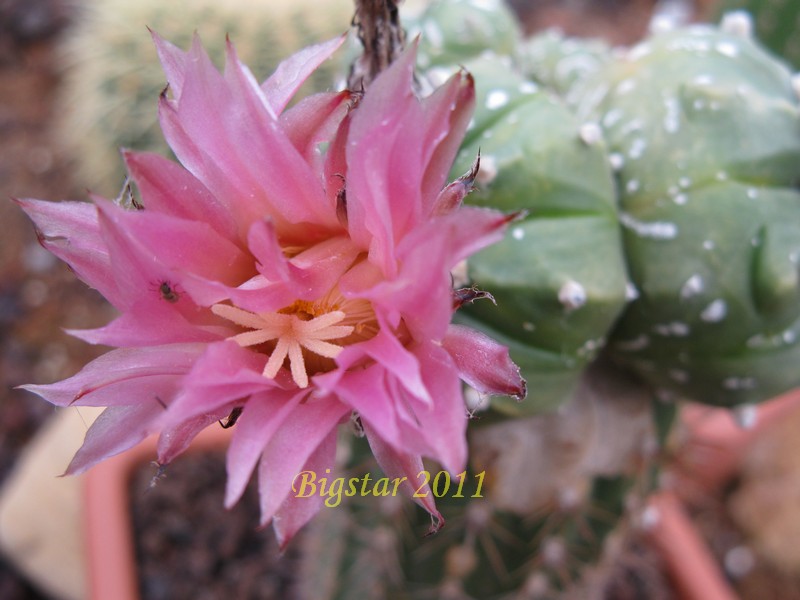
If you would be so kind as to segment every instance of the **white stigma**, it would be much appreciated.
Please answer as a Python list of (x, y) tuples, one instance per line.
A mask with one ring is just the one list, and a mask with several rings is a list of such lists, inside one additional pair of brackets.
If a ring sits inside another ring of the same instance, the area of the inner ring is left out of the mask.
[(320, 356), (333, 359), (344, 349), (340, 346), (326, 341), (346, 337), (354, 331), (354, 326), (336, 325), (347, 317), (344, 311), (332, 311), (307, 320), (301, 319), (297, 314), (269, 313), (256, 314), (233, 306), (222, 304), (216, 304), (211, 307), (214, 314), (252, 330), (235, 335), (229, 338), (243, 347), (256, 345), (275, 340), (276, 344), (263, 370), (263, 376), (274, 379), (288, 356), (292, 378), (301, 389), (309, 386), (308, 374), (303, 355), (303, 348)]

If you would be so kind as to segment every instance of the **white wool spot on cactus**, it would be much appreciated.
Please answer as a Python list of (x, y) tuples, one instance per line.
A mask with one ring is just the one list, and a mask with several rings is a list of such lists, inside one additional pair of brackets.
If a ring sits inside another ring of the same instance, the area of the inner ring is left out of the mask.
[(759, 194), (757, 189), (755, 188), (748, 188), (747, 193), (746, 191), (747, 195), (748, 198), (753, 200), (757, 199)]
[(670, 186), (669, 186), (667, 190), (667, 194), (671, 197), (672, 197), (676, 196), (679, 192), (678, 186), (672, 185)]
[(603, 116), (602, 121), (603, 126), (607, 127), (611, 127), (617, 123), (622, 119), (624, 112), (620, 109), (616, 108), (611, 110), (610, 110)]
[(489, 92), (486, 99), (486, 107), (490, 110), (496, 110), (503, 107), (508, 104), (509, 100), (510, 100), (509, 95), (505, 90), (496, 89)]
[(506, 119), (507, 124), (516, 125), (519, 121), (519, 113), (517, 112), (511, 112)]
[[(712, 47), (709, 41), (702, 39), (684, 38), (675, 39), (666, 45), (666, 49), (669, 51), (684, 51), (700, 53), (705, 53), (711, 50)], [(709, 31), (707, 27), (705, 31)]]
[(524, 331), (529, 332), (531, 332), (535, 330), (535, 325), (530, 322), (526, 321), (522, 323), (522, 327)]
[(750, 239), (751, 246), (755, 247), (759, 247), (761, 243), (761, 239), (757, 236), (755, 236)]
[(723, 55), (728, 57), (733, 58), (737, 57), (739, 53), (739, 49), (735, 43), (728, 41), (719, 41), (715, 46), (716, 51)]
[(467, 126), (467, 131), (470, 131), (475, 128), (476, 122), (474, 118), (471, 118)]
[(633, 352), (641, 350), (650, 345), (650, 338), (646, 334), (642, 334), (631, 340), (617, 341), (614, 345), (616, 349), (626, 352)]
[(628, 152), (628, 157), (633, 160), (637, 160), (641, 158), (647, 146), (647, 141), (643, 138), (636, 138), (632, 142)]
[(787, 344), (793, 344), (796, 338), (796, 333), (791, 330), (785, 330), (781, 335), (782, 341)]
[(687, 299), (702, 293), (705, 287), (705, 283), (701, 275), (697, 274), (694, 274), (686, 280), (681, 289), (680, 296), (683, 299)]
[(514, 228), (513, 228), (511, 233), (513, 238), (516, 240), (522, 240), (525, 236), (525, 231), (520, 227), (516, 227)]
[(752, 550), (744, 545), (738, 545), (726, 552), (723, 561), (725, 570), (733, 579), (741, 579), (746, 576), (753, 570), (756, 565), (756, 559)]
[(602, 138), (602, 131), (599, 125), (594, 122), (587, 122), (580, 126), (579, 131), (579, 137), (586, 145), (593, 145), (599, 142)]
[(496, 158), (492, 155), (481, 155), (481, 161), (480, 168), (476, 177), (477, 183), (481, 185), (490, 185), (498, 175), (498, 167)]
[(726, 181), (729, 177), (726, 171), (718, 171), (715, 176), (716, 180), (721, 181)]
[(715, 245), (714, 241), (710, 240), (705, 240), (702, 245), (704, 249), (709, 251), (714, 249)]
[(701, 312), (700, 317), (704, 322), (718, 322), (724, 319), (727, 314), (727, 305), (725, 301), (721, 299), (715, 299)]
[(691, 186), (691, 179), (687, 177), (681, 177), (678, 181), (679, 188), (686, 189)]
[(612, 168), (615, 172), (619, 172), (624, 166), (625, 162), (625, 157), (620, 153), (616, 152), (609, 155), (609, 162)]
[(704, 100), (699, 99), (695, 99), (692, 104), (693, 109), (697, 111), (703, 110), (705, 108), (706, 104)]
[(674, 381), (678, 383), (686, 383), (689, 381), (690, 377), (688, 372), (682, 369), (670, 369), (668, 372), (670, 378)]
[(688, 196), (682, 193), (677, 195), (673, 198), (673, 202), (677, 205), (684, 205), (686, 204), (688, 200)]
[(587, 302), (587, 295), (584, 287), (579, 283), (573, 280), (569, 280), (560, 287), (558, 294), (558, 300), (565, 308), (567, 312), (579, 309)]
[(631, 134), (642, 130), (643, 126), (641, 119), (633, 119), (623, 126), (620, 130), (620, 135), (626, 136)]
[(675, 223), (658, 221), (654, 222), (643, 222), (636, 219), (628, 213), (621, 212), (620, 215), (620, 221), (623, 226), (634, 231), (638, 236), (662, 240), (670, 240), (676, 238), (678, 234), (678, 228)]
[(654, 332), (665, 337), (687, 337), (690, 333), (690, 328), (686, 323), (674, 321), (669, 323), (656, 325), (652, 328)]
[(743, 429), (748, 430), (754, 428), (758, 421), (758, 417), (759, 415), (757, 406), (753, 404), (747, 404), (738, 406), (733, 409), (733, 416), (739, 426)]
[(526, 95), (531, 94), (538, 92), (539, 88), (535, 83), (529, 81), (525, 81), (520, 83), (518, 87), (519, 92)]
[(792, 76), (791, 80), (793, 89), (797, 97), (800, 98), (800, 73), (797, 73)]
[(639, 291), (632, 282), (628, 281), (625, 287), (625, 297), (626, 301), (631, 302), (641, 297)]
[(724, 379), (721, 383), (724, 389), (733, 391), (738, 390), (749, 390), (757, 388), (757, 381), (751, 377), (742, 377), (732, 376)]
[(716, 111), (720, 110), (721, 106), (720, 102), (719, 102), (715, 100), (709, 103), (709, 107), (711, 111)]
[(652, 46), (646, 42), (642, 42), (631, 48), (627, 55), (627, 60), (635, 61), (640, 59), (648, 55), (652, 52)]
[(481, 137), (484, 139), (491, 139), (493, 136), (493, 131), (492, 129), (488, 129), (483, 132)]
[(751, 16), (747, 11), (741, 10), (724, 13), (720, 23), (720, 30), (725, 33), (731, 34), (741, 38), (751, 38), (753, 35), (753, 21)]
[(705, 86), (713, 84), (713, 76), (706, 74), (701, 74), (696, 76), (692, 79), (692, 83), (699, 86)]
[(664, 99), (664, 103), (666, 111), (663, 122), (664, 128), (667, 133), (676, 133), (680, 127), (680, 105), (676, 98), (670, 97)]
[(628, 194), (633, 194), (640, 190), (641, 185), (639, 181), (635, 179), (632, 179), (627, 182), (625, 187)]
[(443, 47), (444, 43), (444, 36), (442, 31), (438, 24), (434, 21), (427, 21), (423, 26), (423, 35), (426, 41), (434, 47), (438, 49)]
[(618, 95), (624, 95), (629, 93), (636, 88), (636, 81), (632, 78), (628, 78), (618, 83), (615, 89), (615, 93)]

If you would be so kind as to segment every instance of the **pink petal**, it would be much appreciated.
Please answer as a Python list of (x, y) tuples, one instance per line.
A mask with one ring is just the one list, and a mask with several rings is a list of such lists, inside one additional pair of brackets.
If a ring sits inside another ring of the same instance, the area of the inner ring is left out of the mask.
[(238, 421), (227, 455), (228, 478), (226, 486), (225, 505), (229, 509), (239, 500), (263, 451), (275, 433), (308, 392), (274, 390), (267, 393), (260, 393), (252, 396), (243, 407), (243, 411)]
[(164, 420), (165, 426), (174, 426), (184, 421), (206, 413), (214, 413), (234, 400), (241, 400), (242, 405), (251, 394), (267, 391), (292, 387), (285, 374), (280, 374), (275, 380), (264, 377), (262, 373), (266, 360), (266, 356), (238, 346), (235, 342), (225, 341), (207, 345), (203, 354), (196, 362), (193, 369), (186, 377), (182, 391), (176, 397), (170, 406)]
[(158, 464), (167, 465), (188, 448), (191, 443), (200, 432), (229, 415), (233, 407), (229, 406), (220, 409), (214, 413), (207, 413), (184, 421), (174, 426), (164, 428), (160, 433), (157, 450)]
[[(227, 124), (227, 138), (239, 142), (246, 151), (240, 158), (244, 167), (248, 168), (259, 189), (275, 212), (282, 215), (291, 223), (309, 222), (314, 224), (332, 226), (336, 223), (335, 214), (324, 201), (324, 192), (320, 178), (306, 162), (282, 129), (274, 114), (270, 114), (267, 99), (246, 67), (239, 62), (233, 46), (229, 44), (225, 72), (225, 79), (230, 87), (231, 99), (225, 110), (231, 118), (222, 120)], [(264, 169), (264, 165), (269, 165), (269, 169)]]
[[(294, 536), (323, 506), (323, 498), (319, 493), (306, 497), (300, 497), (290, 494), (276, 512), (273, 518), (273, 527), (282, 552)], [(303, 467), (302, 471), (310, 471), (316, 473), (321, 477), (334, 472), (336, 448), (336, 431), (334, 428), (316, 449)], [(334, 476), (330, 475), (329, 479)]]
[[(229, 335), (231, 331), (218, 327), (203, 327), (189, 322), (167, 301), (148, 305), (143, 310), (136, 306), (104, 327), (87, 330), (65, 330), (70, 334), (89, 343), (120, 347), (140, 347), (176, 343), (209, 342), (218, 340)], [(154, 289), (155, 293), (161, 293)]]
[[(390, 394), (385, 382), (386, 372), (382, 366), (376, 364), (368, 368), (342, 372), (335, 385), (335, 393), (342, 402), (361, 415), (363, 421), (371, 423), (380, 436), (395, 448), (402, 448), (405, 442), (402, 437), (397, 421), (395, 399)], [(333, 374), (328, 374), (316, 377), (314, 381), (319, 381)]]
[(280, 114), (308, 77), (345, 42), (346, 34), (329, 41), (306, 47), (291, 56), (280, 64), (272, 75), (262, 84), (261, 88), (274, 114)]
[(419, 183), (421, 175), (418, 162), (419, 157), (413, 155), (413, 149), (398, 147), (397, 139), (409, 131), (409, 124), (418, 122), (422, 109), (412, 91), (416, 46), (408, 50), (374, 80), (353, 116), (346, 151), (348, 165), (358, 165), (347, 172), (347, 206), (348, 226), (354, 241), (362, 247), (370, 249), (370, 259), (381, 268), (387, 277), (393, 277), (396, 270), (394, 251), (397, 232), (404, 230), (407, 223), (413, 223), (421, 211)]
[(82, 473), (100, 461), (129, 449), (138, 444), (157, 429), (157, 418), (163, 414), (163, 409), (156, 402), (136, 405), (113, 406), (105, 409), (88, 430), (83, 444), (70, 463), (65, 473), (67, 475), (74, 475)]
[(322, 444), (339, 423), (349, 412), (348, 408), (331, 397), (323, 399), (312, 399), (296, 407), (273, 436), (263, 453), (259, 467), (259, 488), (261, 500), (261, 522), (266, 525), (291, 493), (292, 481), (303, 468), (317, 448)]
[(159, 155), (150, 153), (125, 151), (123, 155), (128, 171), (141, 192), (142, 200), (146, 210), (171, 215), (179, 218), (207, 223), (223, 236), (232, 241), (236, 241), (236, 227), (225, 207), (208, 190), (205, 186), (183, 167)]
[[(230, 284), (240, 282), (242, 278), (252, 274), (252, 258), (244, 253), (235, 245), (220, 235), (203, 221), (191, 221), (149, 211), (126, 211), (108, 203), (100, 203), (98, 207), (103, 232), (115, 263), (121, 263), (123, 253), (129, 254), (128, 261), (131, 269), (143, 274), (155, 270), (148, 265), (158, 265), (170, 272), (187, 271), (201, 277)], [(130, 279), (131, 273), (122, 271), (118, 279)], [(140, 263), (134, 267), (133, 261)]]
[(432, 409), (409, 396), (408, 404), (414, 406), (419, 430), (435, 452), (430, 456), (441, 463), (445, 469), (454, 474), (461, 472), (466, 466), (467, 452), (466, 436), (467, 416), (461, 385), (456, 367), (449, 354), (439, 346), (431, 343), (425, 343), (415, 348), (414, 352), (423, 370), (423, 380), (434, 401)]
[(481, 393), (490, 394), (509, 395), (521, 400), (526, 396), (526, 384), (520, 373), (519, 368), (512, 362), (507, 348), (479, 331), (459, 325), (451, 325), (441, 345), (448, 352), (455, 363), (463, 380)]
[(280, 116), (280, 123), (294, 147), (298, 150), (308, 163), (316, 166), (322, 156), (319, 149), (319, 144), (330, 140), (334, 137), (337, 128), (348, 111), (352, 97), (351, 92), (345, 91), (338, 93), (328, 93), (316, 94), (305, 98)]
[[(432, 518), (432, 523), (427, 535), (434, 534), (444, 526), (444, 519), (436, 508), (434, 496), (428, 484), (420, 487), (421, 481), (419, 477), (420, 472), (425, 469), (420, 456), (397, 451), (390, 445), (385, 443), (381, 436), (375, 432), (369, 424), (364, 423), (365, 432), (373, 453), (379, 465), (387, 477), (394, 479), (406, 478), (399, 486), (403, 491), (430, 514)], [(418, 489), (420, 494), (414, 494)]]
[(123, 303), (113, 276), (107, 247), (100, 233), (96, 206), (87, 202), (48, 202), (30, 199), (15, 200), (32, 220), (38, 231), (39, 243), (70, 266), (80, 279), (97, 290), (113, 304), (119, 308)]
[(80, 405), (97, 406), (128, 404), (157, 405), (163, 411), (163, 404), (168, 404), (183, 377), (187, 374), (205, 348), (204, 344), (175, 344), (144, 348), (128, 348), (113, 350), (88, 363), (78, 374), (57, 383), (46, 385), (27, 385), (22, 388), (37, 394), (53, 404), (60, 406)]
[(424, 100), (425, 110), (425, 121), (421, 128), (425, 133), (422, 147), (427, 151), (422, 163), (427, 165), (422, 182), (423, 190), (422, 199), (427, 203), (422, 213), (430, 215), (431, 203), (437, 196), (445, 183), (473, 112), (475, 103), (475, 95), (474, 82), (471, 75), (459, 72), (433, 94)]
[[(175, 98), (180, 98), (183, 86), (186, 67), (187, 54), (183, 51), (161, 37), (155, 32), (151, 30), (151, 35), (154, 43), (172, 93)], [(193, 40), (193, 46), (200, 44), (199, 36), (195, 33)]]

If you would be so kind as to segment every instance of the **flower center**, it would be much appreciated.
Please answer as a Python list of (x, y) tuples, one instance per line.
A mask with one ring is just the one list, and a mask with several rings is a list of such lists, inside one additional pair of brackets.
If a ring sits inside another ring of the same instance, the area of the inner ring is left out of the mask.
[(347, 300), (335, 289), (324, 298), (314, 302), (299, 300), (276, 312), (254, 313), (228, 304), (215, 304), (210, 308), (215, 314), (251, 330), (229, 337), (243, 347), (265, 344), (269, 357), (263, 371), (263, 376), (273, 379), (287, 361), (292, 378), (301, 389), (309, 386), (309, 375), (330, 370), (336, 366), (334, 360), (346, 345), (371, 338), (377, 334), (378, 326), (374, 311), (368, 300)]

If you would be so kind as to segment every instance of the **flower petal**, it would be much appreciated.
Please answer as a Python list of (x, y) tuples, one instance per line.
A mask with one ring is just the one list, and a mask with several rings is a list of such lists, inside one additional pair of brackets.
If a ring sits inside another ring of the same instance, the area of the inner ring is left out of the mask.
[(321, 399), (312, 399), (296, 407), (273, 436), (263, 453), (259, 467), (259, 488), (261, 499), (261, 523), (267, 525), (290, 493), (293, 479), (303, 468), (315, 451), (337, 425), (350, 412), (347, 407), (332, 397)]
[(204, 344), (172, 344), (162, 346), (143, 348), (126, 348), (113, 350), (90, 362), (76, 375), (56, 383), (45, 385), (26, 385), (21, 387), (36, 394), (58, 406), (82, 405), (91, 406), (103, 406), (128, 404), (157, 405), (163, 411), (164, 405), (168, 404), (181, 379), (188, 373), (197, 359), (205, 348)]
[(163, 414), (163, 409), (157, 403), (145, 403), (145, 404), (113, 406), (105, 409), (88, 430), (83, 444), (71, 461), (65, 472), (66, 475), (78, 475), (102, 460), (128, 450), (139, 443), (156, 430), (158, 417)]
[(35, 224), (40, 244), (70, 266), (80, 279), (97, 290), (115, 306), (119, 307), (123, 303), (114, 277), (108, 250), (100, 232), (96, 206), (87, 202), (73, 202), (69, 201), (51, 202), (29, 199), (16, 199), (17, 203), (28, 215)]
[(171, 215), (178, 218), (207, 223), (228, 240), (236, 242), (236, 227), (225, 207), (212, 195), (204, 185), (185, 169), (171, 160), (153, 153), (124, 151), (123, 156), (129, 173), (138, 187), (146, 210)]
[(444, 519), (441, 514), (436, 508), (434, 496), (428, 484), (421, 487), (415, 485), (419, 480), (419, 474), (425, 469), (420, 456), (397, 451), (390, 445), (385, 443), (381, 436), (375, 432), (369, 424), (364, 423), (365, 432), (373, 453), (379, 465), (388, 478), (404, 479), (399, 486), (410, 497), (430, 514), (432, 518), (432, 524), (428, 531), (428, 535), (438, 532), (444, 525)]
[[(320, 509), (323, 505), (323, 499), (321, 494), (315, 494), (305, 497), (290, 494), (276, 512), (273, 518), (273, 526), (278, 542), (280, 550), (283, 551), (299, 529), (303, 527)], [(314, 451), (301, 470), (319, 474), (333, 472), (335, 465), (336, 443), (336, 431), (334, 428)]]
[(228, 476), (225, 497), (225, 506), (230, 509), (240, 498), (262, 453), (274, 434), (300, 402), (309, 393), (304, 391), (299, 393), (295, 390), (273, 391), (268, 394), (261, 393), (253, 395), (244, 406), (236, 427), (227, 455), (227, 466)]
[(343, 35), (329, 41), (305, 47), (280, 63), (273, 74), (262, 84), (261, 88), (274, 114), (280, 114), (307, 78), (344, 43), (347, 36)]
[(451, 324), (441, 346), (448, 352), (455, 363), (463, 380), (481, 393), (490, 394), (509, 395), (521, 400), (526, 396), (526, 381), (521, 377), (519, 369), (510, 358), (508, 348), (500, 344), (484, 334), (471, 328)]

